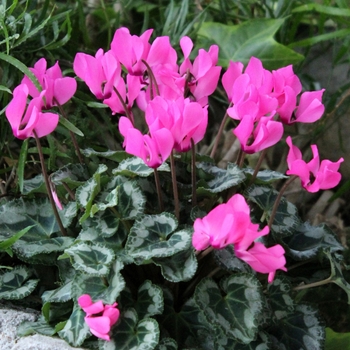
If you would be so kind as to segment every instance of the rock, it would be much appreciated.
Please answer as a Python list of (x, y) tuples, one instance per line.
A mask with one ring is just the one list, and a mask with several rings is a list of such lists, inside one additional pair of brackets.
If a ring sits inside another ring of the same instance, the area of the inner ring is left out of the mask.
[(0, 349), (3, 350), (77, 350), (85, 350), (81, 348), (73, 348), (63, 340), (58, 338), (45, 336), (37, 334), (21, 337), (17, 336), (17, 329), (20, 324), (25, 321), (34, 321), (38, 318), (39, 314), (37, 311), (30, 309), (15, 309), (15, 307), (8, 308), (8, 306), (0, 305)]

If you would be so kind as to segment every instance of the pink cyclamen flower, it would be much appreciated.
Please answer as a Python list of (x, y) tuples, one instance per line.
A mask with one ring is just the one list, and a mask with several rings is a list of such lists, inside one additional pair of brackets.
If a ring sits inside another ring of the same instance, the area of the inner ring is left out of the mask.
[(233, 131), (241, 143), (241, 147), (244, 152), (250, 154), (255, 153), (272, 146), (276, 144), (282, 138), (283, 134), (283, 126), (280, 122), (272, 120), (273, 117), (261, 117), (259, 121), (255, 123), (254, 117), (250, 115), (245, 115), (240, 122), (240, 123)]
[(121, 67), (111, 50), (105, 53), (101, 48), (96, 53), (95, 57), (84, 53), (77, 53), (73, 63), (73, 68), (78, 77), (85, 81), (92, 93), (99, 99), (107, 99), (111, 97), (113, 91), (113, 87), (117, 87), (120, 79)]
[(340, 165), (345, 159), (341, 158), (336, 162), (332, 162), (329, 160), (324, 160), (320, 161), (317, 145), (311, 145), (313, 157), (307, 164), (302, 158), (302, 154), (299, 148), (292, 144), (292, 140), (290, 136), (285, 140), (290, 148), (287, 158), (288, 169), (286, 173), (288, 175), (295, 175), (299, 176), (303, 187), (309, 192), (314, 193), (322, 189), (324, 190), (332, 188), (338, 185), (341, 179), (341, 174), (338, 172)]
[(119, 131), (124, 137), (124, 146), (127, 153), (128, 153), (141, 158), (148, 167), (157, 168), (166, 161), (172, 151), (174, 143), (173, 137), (170, 131), (164, 127), (156, 130), (149, 135), (143, 135), (139, 130), (134, 127), (129, 119), (125, 117), (121, 117), (119, 121)]
[(193, 46), (192, 40), (186, 36), (180, 39), (180, 46), (184, 55), (184, 60), (179, 69), (180, 75), (186, 77), (187, 88), (194, 97), (197, 102), (204, 106), (208, 103), (208, 96), (214, 92), (218, 83), (222, 67), (216, 66), (218, 59), (218, 55), (219, 49), (217, 45), (212, 45), (207, 53), (204, 49), (200, 49), (197, 56), (194, 60), (192, 65), (189, 56), (192, 50)]
[(43, 113), (42, 110), (44, 102), (43, 100), (46, 95), (46, 90), (42, 91), (39, 95), (31, 100), (27, 106), (27, 100), (29, 93), (27, 85), (21, 84), (14, 89), (13, 94), (13, 98), (8, 105), (6, 109), (5, 114), (11, 126), (14, 136), (22, 140), (26, 139), (30, 137), (35, 137), (35, 135), (40, 138), (49, 134), (56, 129), (60, 117), (54, 113)]
[(255, 242), (256, 239), (269, 233), (268, 226), (259, 231), (259, 225), (251, 223), (249, 206), (242, 195), (236, 193), (227, 203), (221, 204), (208, 213), (205, 217), (196, 219), (194, 223), (194, 231), (192, 239), (192, 244), (196, 250), (202, 250), (211, 246), (217, 249), (223, 248), (230, 244), (234, 245), (235, 255), (239, 258), (247, 263), (257, 272), (269, 274), (268, 281), (272, 282), (277, 269), (286, 270), (285, 265), (286, 261), (284, 255), (284, 250), (282, 246), (278, 245), (268, 248), (259, 242)]
[(208, 121), (208, 114), (207, 107), (202, 107), (198, 102), (191, 102), (189, 98), (180, 97), (174, 101), (165, 99), (157, 95), (148, 105), (146, 111), (146, 121), (153, 136), (158, 129), (166, 129), (171, 132), (174, 143), (174, 149), (179, 152), (183, 152), (188, 151), (191, 147), (191, 138), (196, 145), (204, 136)]
[(120, 315), (120, 311), (116, 308), (118, 304), (116, 302), (111, 305), (104, 305), (102, 301), (98, 301), (93, 303), (91, 298), (89, 294), (84, 294), (78, 298), (78, 302), (79, 306), (83, 309), (86, 314), (84, 319), (90, 328), (91, 333), (100, 338), (105, 340), (110, 341), (109, 333), (112, 326), (118, 321)]
[[(63, 105), (75, 94), (77, 86), (75, 79), (71, 77), (63, 77), (58, 62), (53, 66), (47, 69), (47, 64), (46, 59), (42, 58), (35, 63), (34, 68), (28, 68), (33, 72), (43, 89), (46, 90), (45, 97), (45, 108), (48, 109), (58, 104)], [(26, 75), (22, 80), (21, 84), (28, 86), (29, 95), (34, 98), (39, 96), (40, 92), (29, 78)]]

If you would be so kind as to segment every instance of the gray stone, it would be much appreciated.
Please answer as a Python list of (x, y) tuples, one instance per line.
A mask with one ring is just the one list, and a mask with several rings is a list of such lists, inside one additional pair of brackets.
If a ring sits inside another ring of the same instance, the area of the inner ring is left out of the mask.
[(17, 329), (20, 324), (25, 321), (34, 321), (38, 318), (39, 314), (37, 311), (30, 309), (16, 309), (13, 307), (9, 308), (0, 304), (0, 349), (3, 350), (72, 350), (85, 350), (81, 348), (74, 348), (70, 346), (63, 340), (58, 338), (45, 336), (37, 334), (21, 337), (17, 336)]

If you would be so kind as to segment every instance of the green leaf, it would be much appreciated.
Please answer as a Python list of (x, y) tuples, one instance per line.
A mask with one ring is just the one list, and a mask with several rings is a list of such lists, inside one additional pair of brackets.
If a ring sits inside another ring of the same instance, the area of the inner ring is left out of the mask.
[(82, 131), (75, 126), (67, 119), (62, 116), (60, 116), (59, 120), (59, 124), (61, 125), (68, 130), (79, 136), (84, 137), (84, 135)]
[(154, 258), (153, 261), (156, 265), (160, 266), (163, 277), (167, 280), (174, 283), (189, 281), (195, 274), (197, 270), (198, 264), (197, 259), (192, 248), (179, 252), (169, 257), (159, 258)]
[(130, 231), (125, 247), (126, 250), (129, 255), (134, 258), (141, 258), (145, 260), (148, 260), (155, 257), (166, 257), (171, 256), (178, 252), (185, 250), (191, 245), (191, 230), (187, 229), (183, 229), (179, 231), (174, 232), (178, 225), (178, 223), (174, 215), (165, 212), (157, 215), (146, 215), (141, 218), (136, 220)]
[(324, 249), (328, 249), (332, 252), (341, 251), (345, 249), (341, 244), (336, 236), (326, 224), (321, 224), (317, 226), (311, 226), (311, 224), (307, 222), (301, 224), (293, 235), (283, 238), (283, 241), (286, 245), (288, 252), (294, 259), (299, 260), (303, 260), (312, 258), (316, 256), (320, 250)]
[(333, 6), (327, 6), (317, 3), (310, 3), (296, 7), (292, 10), (292, 13), (297, 13), (304, 12), (315, 11), (319, 13), (327, 14), (331, 16), (339, 16), (343, 17), (345, 16), (349, 17), (350, 15), (350, 9), (346, 8), (340, 8)]
[(177, 344), (175, 340), (171, 338), (162, 338), (159, 342), (155, 349), (156, 350), (177, 350), (178, 348)]
[(111, 151), (111, 150), (103, 152), (96, 151), (91, 148), (86, 148), (88, 149), (82, 149), (81, 151), (85, 156), (90, 158), (99, 157), (108, 159), (114, 161), (118, 163), (122, 161), (127, 158), (131, 157), (131, 155), (130, 155), (124, 151)]
[(35, 75), (28, 69), (26, 65), (25, 65), (17, 59), (11, 56), (0, 52), (0, 60), (3, 60), (7, 62), (15, 67), (28, 77), (33, 83), (38, 90), (38, 91), (42, 91), (42, 88)]
[(117, 259), (113, 263), (111, 267), (108, 275), (104, 280), (100, 277), (93, 276), (82, 273), (76, 274), (72, 286), (72, 296), (76, 299), (83, 294), (89, 294), (94, 301), (101, 300), (106, 304), (113, 304), (117, 299), (125, 286), (125, 282), (123, 277), (120, 272), (123, 269), (124, 265), (122, 262)]
[(303, 304), (295, 305), (295, 312), (278, 321), (269, 331), (276, 339), (277, 344), (275, 344), (278, 348), (293, 349), (324, 349), (325, 331), (322, 321), (321, 321), (317, 311), (309, 305)]
[(0, 251), (2, 250), (6, 250), (9, 248), (19, 239), (33, 227), (35, 226), (33, 225), (32, 225), (20, 231), (9, 238), (3, 241), (0, 238)]
[(138, 289), (138, 293), (137, 302), (135, 306), (138, 316), (141, 319), (157, 315), (162, 313), (164, 308), (163, 293), (162, 289), (158, 285), (153, 284), (150, 280), (146, 280)]
[(202, 280), (197, 286), (194, 296), (196, 302), (204, 312), (207, 318), (215, 324), (229, 337), (237, 340), (242, 343), (247, 344), (256, 339), (259, 325), (259, 316), (263, 309), (263, 299), (262, 288), (259, 282), (253, 275), (245, 274), (237, 274), (221, 280), (221, 291), (213, 280), (207, 278)]
[(107, 165), (100, 164), (93, 177), (88, 180), (84, 184), (77, 188), (76, 193), (76, 199), (78, 204), (85, 209), (85, 214), (79, 219), (80, 223), (83, 223), (89, 216), (93, 217), (93, 213), (91, 212), (92, 206), (94, 199), (101, 190), (101, 174), (107, 171)]
[(58, 332), (59, 336), (67, 342), (73, 346), (77, 347), (81, 345), (89, 334), (89, 328), (84, 319), (86, 313), (76, 304), (70, 317), (62, 330)]
[(234, 247), (231, 245), (229, 245), (222, 249), (214, 249), (213, 254), (216, 261), (222, 268), (228, 271), (232, 271), (235, 272), (237, 271), (251, 273), (252, 271), (251, 267), (246, 263), (240, 259), (235, 256), (234, 251)]
[(22, 144), (20, 153), (19, 157), (17, 173), (18, 178), (19, 188), (20, 192), (23, 193), (24, 181), (24, 175), (26, 162), (27, 158), (28, 150), (28, 139), (25, 139)]
[(88, 169), (85, 165), (79, 164), (67, 164), (61, 168), (50, 175), (50, 179), (53, 184), (59, 185), (63, 182), (67, 184), (72, 188), (82, 185), (85, 181), (89, 179)]
[(293, 300), (291, 296), (292, 288), (291, 284), (288, 279), (279, 276), (274, 279), (273, 283), (268, 284), (269, 304), (273, 311), (275, 319), (277, 322), (282, 319), (286, 317), (290, 314), (294, 312), (294, 304)]
[(27, 260), (39, 254), (51, 254), (57, 252), (62, 252), (73, 244), (75, 238), (69, 237), (59, 237), (55, 238), (41, 239), (38, 236), (38, 239), (34, 241), (27, 239), (26, 240), (22, 239), (16, 242), (13, 249), (18, 256), (26, 260)]
[(65, 250), (66, 254), (70, 255), (73, 260), (73, 266), (76, 270), (84, 272), (88, 274), (101, 277), (106, 276), (109, 272), (111, 265), (115, 258), (113, 250), (110, 249), (105, 246), (94, 244), (93, 245), (87, 242), (78, 242), (78, 243)]
[(106, 350), (151, 350), (155, 348), (159, 340), (159, 327), (157, 322), (151, 318), (142, 319), (139, 323), (136, 311), (133, 309), (127, 309), (120, 317), (121, 322), (116, 326), (112, 328), (111, 341), (102, 343), (101, 349)]
[[(256, 178), (255, 183), (257, 183), (268, 184), (279, 180), (286, 179), (289, 177), (279, 172), (278, 172), (265, 169), (266, 170), (259, 171)], [(253, 175), (254, 171), (254, 169), (250, 168), (243, 168), (244, 173), (251, 175)]]
[(226, 170), (217, 167), (210, 163), (199, 163), (197, 166), (198, 169), (203, 171), (208, 174), (210, 174), (213, 179), (208, 181), (204, 186), (200, 186), (199, 190), (203, 189), (212, 193), (219, 193), (227, 189), (237, 185), (243, 182), (245, 178), (244, 172), (237, 165), (232, 163), (228, 163)]
[[(124, 160), (119, 164), (118, 168), (113, 170), (113, 174), (117, 175), (134, 176), (147, 177), (154, 173), (154, 169), (149, 167), (145, 164), (141, 158), (136, 157), (132, 157)], [(163, 163), (160, 167), (157, 168), (157, 171), (165, 171), (170, 172), (170, 168), (168, 164), (167, 163)]]
[(326, 335), (325, 350), (340, 350), (338, 349), (346, 350), (350, 350), (350, 332), (345, 333), (341, 333), (335, 332), (330, 328), (326, 328)]
[(13, 270), (0, 274), (0, 299), (11, 300), (20, 300), (31, 294), (36, 287), (39, 281), (38, 279), (28, 279), (31, 277), (32, 273), (27, 267), (23, 266), (16, 266)]
[[(278, 233), (278, 237), (283, 237), (288, 236), (294, 233), (296, 229), (300, 226), (301, 222), (298, 216), (298, 211), (296, 207), (291, 203), (287, 201), (282, 197), (277, 210), (273, 223), (271, 227), (273, 233)], [(245, 193), (249, 199), (251, 201), (257, 204), (264, 212), (264, 216), (269, 219), (275, 202), (278, 195), (278, 192), (273, 189), (269, 187), (253, 185), (247, 189)]]
[(146, 199), (144, 195), (137, 182), (129, 180), (131, 181), (126, 181), (121, 184), (119, 188), (118, 195), (118, 204), (117, 209), (121, 219), (124, 220), (133, 220), (139, 218), (143, 214), (146, 202)]
[(22, 186), (22, 191), (21, 191), (23, 195), (28, 195), (34, 193), (47, 193), (46, 187), (43, 176), (42, 174), (38, 174), (33, 178), (24, 180)]
[(53, 336), (56, 333), (55, 328), (48, 324), (45, 319), (41, 316), (37, 321), (26, 321), (20, 324), (17, 329), (17, 335), (20, 336), (25, 336), (36, 333), (43, 335), (49, 336)]
[(219, 23), (209, 22), (204, 22), (198, 32), (199, 38), (198, 47), (208, 47), (213, 44), (219, 45), (219, 57), (218, 66), (228, 67), (229, 61), (240, 61), (246, 65), (252, 56), (259, 58), (263, 63), (265, 69), (276, 69), (291, 64), (296, 64), (302, 60), (303, 56), (284, 46), (278, 43), (274, 40), (274, 36), (284, 22), (284, 19), (256, 19), (245, 21), (238, 25), (227, 25)]
[(58, 288), (54, 290), (49, 290), (44, 292), (41, 296), (42, 300), (44, 303), (48, 302), (52, 302), (56, 303), (65, 302), (72, 299), (72, 291), (71, 293), (72, 285), (72, 281), (69, 281)]
[[(57, 223), (50, 203), (47, 198), (38, 198), (31, 200), (21, 198), (19, 199), (15, 199), (4, 204), (0, 208), (0, 235), (7, 239), (21, 230), (31, 226), (35, 226), (30, 229), (26, 235), (20, 239), (27, 240), (33, 238), (33, 240), (49, 238), (51, 234), (59, 231), (59, 227)], [(61, 218), (65, 227), (71, 222), (72, 216), (76, 216), (76, 207), (74, 204), (66, 207), (65, 210), (60, 212)]]

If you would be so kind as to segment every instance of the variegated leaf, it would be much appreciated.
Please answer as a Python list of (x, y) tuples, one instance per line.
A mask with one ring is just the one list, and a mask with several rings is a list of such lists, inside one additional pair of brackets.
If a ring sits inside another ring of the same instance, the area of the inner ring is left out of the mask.
[(11, 300), (20, 300), (31, 294), (36, 287), (39, 281), (38, 279), (29, 279), (32, 275), (32, 271), (24, 266), (17, 266), (10, 271), (5, 272), (0, 275), (0, 299)]
[(133, 309), (127, 309), (120, 317), (121, 322), (114, 327), (111, 332), (111, 341), (102, 343), (101, 349), (106, 350), (154, 350), (159, 341), (159, 327), (157, 322), (151, 318), (145, 318), (138, 322), (138, 317), (136, 311)]
[(71, 315), (67, 322), (62, 330), (58, 332), (58, 335), (67, 342), (73, 346), (77, 347), (81, 345), (90, 333), (89, 328), (84, 319), (86, 313), (81, 309), (79, 305), (75, 304)]
[(110, 249), (105, 246), (94, 244), (94, 245), (87, 242), (79, 242), (64, 251), (71, 257), (73, 261), (73, 265), (76, 270), (84, 272), (91, 275), (98, 276), (106, 276), (109, 272), (110, 267), (115, 258), (114, 252)]
[[(145, 164), (141, 158), (136, 157), (132, 157), (124, 160), (119, 164), (118, 168), (113, 170), (113, 174), (117, 175), (134, 176), (147, 177), (152, 174), (154, 173), (154, 169), (149, 167)], [(167, 163), (163, 163), (160, 167), (157, 168), (158, 171), (165, 171), (170, 172), (170, 168), (168, 164)]]
[(134, 258), (140, 258), (144, 260), (148, 260), (155, 257), (166, 257), (174, 255), (174, 254), (187, 249), (191, 243), (191, 230), (187, 229), (183, 229), (179, 231), (175, 231), (178, 224), (176, 219), (171, 213), (163, 213), (156, 215), (146, 215), (136, 221), (130, 231), (125, 247), (128, 254)]
[(208, 319), (221, 328), (225, 335), (238, 341), (247, 344), (256, 339), (259, 325), (259, 314), (262, 312), (264, 303), (261, 285), (253, 275), (247, 274), (237, 274), (221, 280), (221, 290), (213, 280), (209, 279), (203, 279), (197, 286), (195, 293), (195, 298), (196, 302), (202, 309)]

